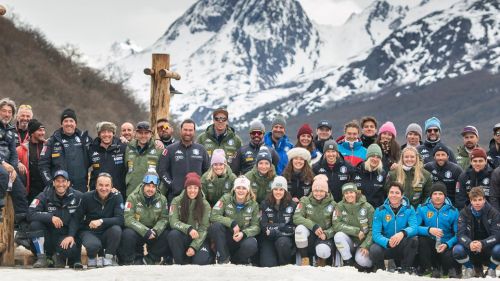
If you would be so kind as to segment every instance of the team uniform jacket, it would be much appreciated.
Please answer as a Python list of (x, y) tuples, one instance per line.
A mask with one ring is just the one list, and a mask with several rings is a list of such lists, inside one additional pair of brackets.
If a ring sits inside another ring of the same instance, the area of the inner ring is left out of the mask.
[(431, 227), (442, 229), (443, 235), (441, 238), (441, 242), (447, 244), (448, 249), (451, 249), (457, 242), (458, 220), (459, 212), (452, 204), (448, 198), (446, 198), (443, 206), (438, 211), (434, 206), (429, 198), (425, 203), (418, 206), (416, 213), (418, 226), (418, 235), (436, 238), (428, 232)]

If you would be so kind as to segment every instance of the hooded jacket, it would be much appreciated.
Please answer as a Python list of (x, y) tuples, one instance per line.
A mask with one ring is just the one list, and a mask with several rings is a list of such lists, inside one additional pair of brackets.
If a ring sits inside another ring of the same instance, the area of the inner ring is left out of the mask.
[[(251, 183), (251, 187), (256, 196), (256, 201), (259, 203), (263, 201), (266, 198), (267, 194), (271, 193), (271, 185), (273, 181), (273, 179), (271, 179), (266, 176), (262, 176), (258, 171), (256, 166), (250, 171), (244, 175), (249, 179)], [(273, 165), (271, 165), (271, 169), (275, 169)]]
[(326, 175), (328, 178), (328, 183), (329, 189), (336, 203), (342, 200), (342, 196), (341, 187), (346, 183), (352, 180), (354, 176), (355, 172), (355, 168), (351, 166), (348, 162), (344, 161), (342, 157), (338, 156), (333, 168), (330, 168), (325, 157), (319, 162), (313, 165), (313, 171), (315, 175), (322, 174)]
[(460, 210), (470, 203), (468, 196), (469, 191), (474, 187), (480, 186), (483, 187), (486, 199), (489, 201), (490, 199), (490, 181), (492, 172), (492, 168), (487, 165), (481, 170), (476, 173), (472, 167), (469, 168), (460, 175), (458, 182), (456, 187), (455, 206)]
[(220, 223), (226, 227), (231, 229), (235, 226), (238, 225), (245, 237), (254, 237), (260, 233), (259, 218), (259, 206), (256, 201), (250, 199), (244, 203), (244, 207), (239, 210), (236, 207), (237, 204), (234, 191), (224, 195), (221, 198), (214, 206), (211, 213), (210, 222), (214, 223), (216, 222)]
[(291, 201), (287, 204), (283, 203), (278, 206), (272, 206), (268, 200), (263, 200), (260, 206), (260, 209), (262, 214), (260, 224), (261, 229), (263, 237), (267, 236), (266, 231), (269, 230), (270, 232), (269, 237), (273, 239), (286, 236), (287, 237), (293, 237), (295, 229), (295, 226), (293, 221), (293, 217), (297, 204), (293, 201)]
[(148, 169), (155, 169), (157, 168), (160, 156), (163, 150), (161, 149), (156, 149), (153, 137), (146, 145), (146, 148), (142, 150), (138, 150), (137, 140), (132, 140), (127, 146), (125, 156), (125, 162), (127, 173), (125, 178), (126, 188), (126, 195), (128, 196), (133, 193), (136, 188), (141, 184), (144, 176)]
[(208, 202), (212, 206), (225, 194), (230, 193), (233, 188), (234, 182), (237, 176), (233, 174), (230, 168), (226, 165), (226, 172), (221, 176), (215, 176), (215, 179), (208, 181), (208, 172), (204, 173), (201, 179), (202, 190), (205, 197)]
[[(414, 178), (415, 168), (413, 167), (408, 171), (404, 171), (406, 176), (403, 184), (404, 194), (409, 199), (412, 206), (416, 207), (420, 204), (424, 203), (431, 193), (432, 181), (430, 173), (426, 170), (422, 169), (423, 176), (420, 182), (414, 187), (412, 183)], [(385, 190), (388, 191), (390, 187), (390, 182), (396, 181), (397, 177), (396, 169), (388, 173), (388, 177), (385, 183)]]
[(355, 174), (353, 178), (353, 182), (357, 185), (357, 187), (362, 193), (366, 198), (367, 202), (371, 204), (374, 208), (381, 206), (384, 202), (387, 196), (387, 194), (384, 188), (387, 172), (383, 169), (380, 173), (377, 169), (371, 172), (365, 169), (365, 161), (358, 166)]
[(215, 149), (222, 149), (225, 151), (226, 157), (228, 164), (232, 163), (237, 151), (242, 145), (242, 141), (240, 137), (236, 134), (234, 129), (228, 126), (226, 128), (226, 132), (218, 139), (215, 135), (215, 130), (213, 124), (208, 126), (204, 132), (197, 137), (197, 143), (203, 145), (207, 151), (209, 156), (211, 157), (212, 153)]
[[(485, 205), (481, 211), (481, 215), (478, 220), (485, 228), (487, 237), (480, 240), (482, 246), (492, 248), (500, 242), (500, 215), (498, 211), (491, 207), (489, 203), (485, 201)], [(477, 232), (475, 221), (476, 219), (472, 213), (471, 206), (469, 205), (461, 210), (458, 219), (458, 242), (470, 250), (470, 243), (475, 240), (476, 240), (475, 235)]]
[(280, 159), (275, 149), (272, 147), (267, 146), (263, 143), (256, 145), (251, 142), (249, 144), (241, 147), (237, 150), (236, 155), (232, 162), (230, 166), (232, 170), (235, 175), (240, 175), (245, 174), (251, 170), (255, 164), (258, 153), (260, 149), (263, 145), (268, 148), (269, 152), (271, 153), (272, 159), (272, 164), (276, 167), (278, 164)]
[(310, 195), (301, 198), (295, 210), (293, 220), (295, 225), (303, 225), (312, 232), (314, 232), (321, 227), (325, 234), (327, 239), (331, 239), (335, 234), (332, 223), (332, 218), (333, 212), (336, 206), (333, 196), (329, 193), (320, 201), (316, 200), (312, 193)]
[(272, 132), (269, 132), (264, 135), (264, 142), (266, 146), (271, 147), (275, 149), (279, 156), (279, 160), (278, 164), (276, 168), (277, 175), (281, 175), (285, 168), (288, 163), (288, 159), (287, 152), (294, 147), (292, 143), (290, 142), (288, 137), (285, 135), (279, 139), (277, 143), (275, 144), (272, 139)]
[(440, 209), (436, 209), (429, 197), (425, 203), (418, 206), (416, 213), (418, 226), (418, 236), (424, 236), (431, 237), (435, 240), (435, 236), (431, 235), (429, 231), (431, 227), (440, 229), (444, 232), (441, 238), (441, 243), (446, 243), (448, 248), (451, 249), (457, 242), (458, 220), (459, 212), (452, 204), (448, 197), (446, 198), (444, 204)]
[(423, 167), (430, 173), (433, 183), (440, 181), (444, 183), (446, 187), (447, 191), (447, 196), (450, 200), (453, 206), (455, 203), (455, 193), (458, 180), (463, 171), (458, 164), (453, 163), (448, 161), (442, 166), (437, 165), (436, 161), (432, 161), (428, 163)]
[(364, 147), (362, 142), (358, 141), (353, 143), (351, 148), (350, 142), (349, 144), (348, 140), (343, 142), (339, 143), (338, 148), (339, 152), (343, 155), (345, 161), (349, 162), (352, 166), (356, 167), (359, 163), (363, 162), (366, 158), (367, 149)]

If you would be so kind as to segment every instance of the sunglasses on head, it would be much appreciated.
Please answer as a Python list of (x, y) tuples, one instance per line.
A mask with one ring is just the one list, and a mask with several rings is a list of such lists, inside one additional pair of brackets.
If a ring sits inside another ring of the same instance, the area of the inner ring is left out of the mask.
[(214, 120), (219, 122), (223, 122), (227, 121), (227, 118), (225, 117), (214, 117)]
[(432, 129), (428, 129), (427, 132), (431, 133), (432, 132), (437, 132), (440, 130), (436, 128), (430, 128)]
[(254, 131), (250, 132), (250, 135), (254, 136), (258, 136), (263, 135), (263, 132), (259, 131)]

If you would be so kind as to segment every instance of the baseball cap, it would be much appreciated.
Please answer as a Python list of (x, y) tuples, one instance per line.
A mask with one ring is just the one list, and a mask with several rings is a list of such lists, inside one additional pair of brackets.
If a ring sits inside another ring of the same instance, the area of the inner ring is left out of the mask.
[(330, 130), (332, 129), (332, 125), (326, 120), (322, 120), (318, 123), (317, 127), (318, 129), (322, 127), (326, 127), (330, 129)]
[(68, 171), (62, 170), (57, 170), (54, 174), (53, 180), (54, 179), (55, 179), (60, 176), (64, 177), (67, 180), (69, 180), (69, 176), (67, 172)]

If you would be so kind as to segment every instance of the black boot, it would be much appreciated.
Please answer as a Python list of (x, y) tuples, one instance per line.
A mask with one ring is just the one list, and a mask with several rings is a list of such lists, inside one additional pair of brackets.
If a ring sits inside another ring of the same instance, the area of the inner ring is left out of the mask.
[(26, 213), (21, 213), (19, 214), (15, 214), (16, 233), (15, 238), (15, 243), (22, 246), (26, 249), (29, 250), (31, 246), (30, 240), (27, 235), (27, 231), (29, 231), (29, 224), (27, 221), (26, 217)]

